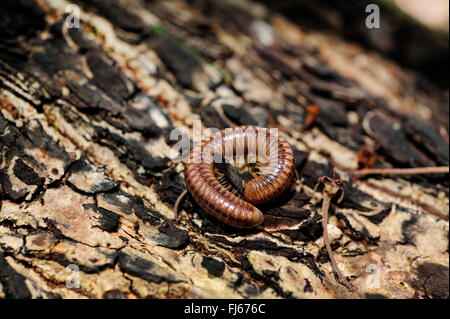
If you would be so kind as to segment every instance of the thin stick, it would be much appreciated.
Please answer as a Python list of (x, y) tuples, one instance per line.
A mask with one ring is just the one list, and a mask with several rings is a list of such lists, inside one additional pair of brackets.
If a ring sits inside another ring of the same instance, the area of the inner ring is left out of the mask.
[(439, 167), (430, 167), (408, 168), (375, 168), (371, 169), (371, 168), (359, 170), (352, 172), (352, 181), (356, 180), (366, 175), (403, 175), (426, 174), (442, 174), (449, 173), (449, 166), (441, 166)]
[(296, 168), (295, 171), (296, 179), (299, 183), (300, 181), (300, 177), (298, 172)]
[(178, 196), (177, 200), (174, 207), (175, 221), (178, 217), (178, 211), (180, 203), (183, 198), (187, 193), (189, 191), (185, 190)]
[(322, 219), (323, 233), (324, 241), (331, 263), (332, 268), (335, 273), (340, 281), (348, 288), (352, 291), (354, 291), (354, 288), (341, 273), (334, 258), (334, 256), (331, 248), (329, 239), (327, 225), (328, 227), (328, 213), (330, 205), (331, 198), (328, 193), (324, 193), (323, 201), (322, 206)]

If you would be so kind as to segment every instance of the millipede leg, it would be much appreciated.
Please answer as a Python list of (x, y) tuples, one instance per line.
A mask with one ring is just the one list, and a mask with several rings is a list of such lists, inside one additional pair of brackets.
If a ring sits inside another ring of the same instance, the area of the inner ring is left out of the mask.
[(296, 182), (300, 182), (300, 177), (298, 172), (297, 169), (294, 170), (296, 178)]

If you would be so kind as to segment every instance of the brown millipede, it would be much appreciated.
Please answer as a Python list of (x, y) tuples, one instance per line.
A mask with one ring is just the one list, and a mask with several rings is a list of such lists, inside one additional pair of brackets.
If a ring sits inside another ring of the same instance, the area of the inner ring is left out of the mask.
[[(190, 154), (189, 159), (185, 166), (184, 175), (187, 189), (194, 199), (202, 208), (222, 222), (235, 227), (247, 228), (259, 226), (264, 220), (263, 214), (255, 205), (263, 204), (271, 201), (284, 192), (291, 184), (295, 171), (295, 159), (292, 149), (286, 140), (271, 129), (253, 126), (240, 126), (223, 130), (216, 133), (196, 144)], [(231, 188), (215, 175), (215, 164), (224, 159), (228, 162), (236, 163), (243, 160), (247, 163), (258, 163), (259, 174), (253, 179), (244, 185), (243, 195), (239, 197), (231, 192)], [(179, 201), (176, 202), (175, 211), (178, 209)]]

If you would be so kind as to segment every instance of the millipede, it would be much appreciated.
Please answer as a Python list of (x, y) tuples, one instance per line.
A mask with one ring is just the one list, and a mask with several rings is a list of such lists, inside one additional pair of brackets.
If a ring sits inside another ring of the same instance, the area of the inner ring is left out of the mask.
[[(188, 191), (199, 206), (222, 222), (235, 227), (244, 228), (256, 227), (264, 221), (263, 213), (255, 206), (270, 202), (285, 192), (292, 182), (295, 172), (295, 158), (291, 147), (285, 138), (278, 134), (275, 130), (256, 126), (240, 126), (229, 128), (215, 133), (198, 143), (194, 146), (185, 165), (184, 176), (187, 189), (180, 196), (175, 205), (176, 213), (181, 199)], [(235, 164), (243, 161), (247, 164), (254, 164), (257, 172), (253, 172), (254, 178), (244, 183), (242, 193), (233, 192), (232, 185), (226, 179), (218, 178), (215, 169), (218, 163), (222, 162)]]

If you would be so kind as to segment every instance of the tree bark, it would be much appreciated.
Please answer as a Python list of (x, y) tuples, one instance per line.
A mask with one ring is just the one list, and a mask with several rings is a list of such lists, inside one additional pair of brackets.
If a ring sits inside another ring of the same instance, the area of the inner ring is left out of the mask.
[[(351, 183), (351, 171), (367, 167), (399, 168), (449, 165), (448, 122), (448, 89), (434, 84), (412, 69), (405, 69), (376, 52), (322, 29), (307, 28), (288, 19), (282, 11), (272, 11), (259, 3), (244, 1), (77, 1), (81, 26), (75, 28), (76, 17), (65, 11), (70, 3), (63, 0), (1, 1), (0, 12), (0, 298), (10, 298), (448, 298), (448, 186), (447, 175), (369, 176)], [(179, 218), (174, 220), (174, 203), (185, 188), (182, 163), (176, 161), (170, 134), (176, 128), (192, 140), (193, 120), (201, 120), (202, 128), (253, 125), (278, 128), (294, 149), (301, 183), (263, 210), (266, 222), (259, 228), (243, 230), (226, 226), (204, 212), (189, 195), (181, 202)], [(344, 277), (356, 288), (353, 293), (335, 278), (322, 236), (320, 191), (313, 191), (320, 176), (339, 176), (345, 181), (343, 201), (332, 202), (328, 227), (333, 254)]]

